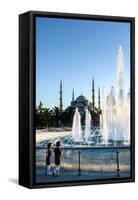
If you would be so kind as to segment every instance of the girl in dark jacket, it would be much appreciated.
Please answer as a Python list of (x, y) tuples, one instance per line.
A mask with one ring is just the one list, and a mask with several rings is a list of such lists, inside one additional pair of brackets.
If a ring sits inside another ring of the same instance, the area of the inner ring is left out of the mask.
[(51, 175), (52, 174), (50, 170), (51, 166), (51, 162), (52, 148), (52, 143), (48, 143), (47, 147), (46, 156), (46, 175)]
[(55, 157), (55, 165), (56, 167), (54, 171), (54, 175), (55, 175), (59, 176), (60, 174), (60, 162), (62, 151), (60, 146), (60, 142), (59, 140), (56, 144), (56, 148), (54, 149)]

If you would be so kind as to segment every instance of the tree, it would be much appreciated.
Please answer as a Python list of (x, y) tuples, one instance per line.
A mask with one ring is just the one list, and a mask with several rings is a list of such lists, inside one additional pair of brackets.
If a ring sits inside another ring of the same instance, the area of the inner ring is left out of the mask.
[(60, 110), (59, 107), (54, 107), (52, 110), (52, 114), (55, 126), (58, 127), (59, 127), (60, 114)]
[(95, 126), (99, 125), (100, 117), (100, 111), (96, 110), (94, 111), (89, 112), (91, 113), (92, 120), (92, 124)]
[(49, 126), (51, 124), (52, 112), (49, 108), (46, 108), (44, 107), (42, 102), (40, 100), (40, 103), (38, 107), (36, 109), (36, 127), (40, 128), (44, 128)]
[(71, 127), (72, 125), (73, 117), (74, 113), (74, 109), (70, 106), (68, 106), (61, 114), (60, 118), (61, 122), (64, 126), (68, 126)]

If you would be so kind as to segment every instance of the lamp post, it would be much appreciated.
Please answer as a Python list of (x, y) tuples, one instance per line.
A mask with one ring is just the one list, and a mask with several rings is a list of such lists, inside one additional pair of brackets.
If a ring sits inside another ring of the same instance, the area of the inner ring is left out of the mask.
[(117, 177), (120, 177), (120, 173), (119, 162), (119, 150), (117, 150), (116, 153), (116, 157), (117, 169), (116, 168), (117, 173)]
[(81, 174), (80, 161), (80, 156), (81, 152), (79, 148), (78, 150), (78, 176), (82, 175)]

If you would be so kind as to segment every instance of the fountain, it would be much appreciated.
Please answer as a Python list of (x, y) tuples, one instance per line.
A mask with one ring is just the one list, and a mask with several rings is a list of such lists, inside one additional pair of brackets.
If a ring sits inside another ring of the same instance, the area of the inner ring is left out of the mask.
[(115, 90), (113, 86), (112, 85), (110, 93), (107, 95), (105, 91), (105, 89), (103, 89), (102, 102), (102, 120), (103, 118), (102, 125), (102, 131), (104, 140), (106, 145), (108, 145), (109, 141), (113, 140), (120, 141), (124, 144), (129, 144), (130, 142), (130, 93), (129, 91), (127, 95), (125, 95), (124, 82), (124, 71), (123, 58), (122, 47), (120, 46), (118, 50), (117, 69), (117, 74), (116, 85)]
[(91, 115), (89, 111), (87, 110), (89, 109), (86, 109), (85, 114), (85, 139), (88, 144), (88, 142), (90, 137), (91, 129)]
[(75, 113), (73, 119), (72, 135), (73, 140), (76, 142), (78, 142), (82, 140), (82, 136), (81, 123), (81, 119), (80, 114), (78, 110), (78, 108), (76, 108)]
[[(102, 94), (102, 113), (100, 116), (100, 123), (99, 128), (94, 129), (94, 126), (91, 130), (91, 116), (87, 108), (86, 109), (85, 114), (86, 112), (85, 123), (85, 130), (83, 135), (82, 137), (82, 133), (80, 121), (80, 116), (78, 110), (79, 109), (76, 109), (73, 121), (72, 138), (76, 141), (85, 141), (87, 145), (88, 144), (92, 144), (92, 141), (96, 138), (97, 138), (96, 147), (98, 143), (98, 138), (102, 133), (102, 137), (101, 144), (99, 145), (103, 144), (106, 146), (114, 145), (115, 146), (119, 143), (122, 145), (129, 145), (130, 143), (130, 91), (125, 95), (126, 93), (124, 87), (124, 73), (123, 56), (122, 47), (120, 46), (118, 50), (117, 67), (116, 86), (114, 87), (112, 86), (109, 93), (108, 94), (106, 90), (104, 87)], [(98, 134), (95, 133), (98, 132)]]

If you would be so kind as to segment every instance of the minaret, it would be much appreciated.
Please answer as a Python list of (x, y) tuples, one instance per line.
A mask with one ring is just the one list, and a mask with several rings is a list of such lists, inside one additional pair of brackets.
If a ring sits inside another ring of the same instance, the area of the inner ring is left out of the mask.
[(72, 95), (72, 103), (74, 100), (74, 90), (73, 88)]
[(60, 106), (60, 112), (62, 112), (63, 108), (63, 99), (62, 94), (63, 96), (62, 85), (62, 79), (60, 82), (60, 103), (59, 108)]
[(100, 96), (100, 95), (100, 87), (98, 90), (98, 107), (100, 111), (101, 107)]
[(92, 109), (94, 112), (95, 108), (95, 95), (94, 82), (94, 78), (93, 76), (92, 85)]

